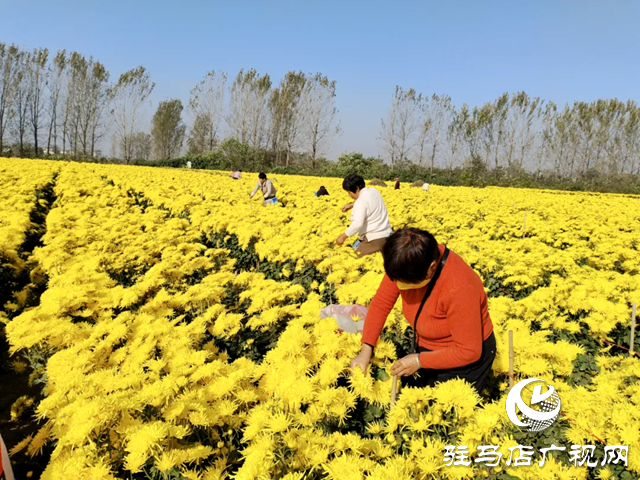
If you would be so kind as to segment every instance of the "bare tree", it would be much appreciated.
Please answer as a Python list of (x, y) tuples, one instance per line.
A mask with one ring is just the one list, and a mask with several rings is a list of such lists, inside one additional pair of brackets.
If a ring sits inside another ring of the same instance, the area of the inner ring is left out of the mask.
[(493, 103), (487, 102), (480, 108), (476, 110), (474, 108), (476, 128), (477, 126), (478, 141), (484, 148), (484, 156), (483, 160), (485, 165), (489, 165), (491, 150), (495, 142), (494, 137), (496, 129), (495, 126), (495, 109)]
[(335, 106), (336, 88), (336, 80), (331, 81), (326, 77), (318, 73), (314, 76), (309, 75), (307, 79), (303, 95), (303, 110), (305, 110), (305, 122), (304, 133), (307, 142), (311, 159), (313, 169), (315, 170), (317, 157), (324, 147), (326, 142), (330, 139), (332, 135), (336, 135), (340, 133), (340, 126), (336, 119), (338, 111)]
[(449, 167), (450, 171), (454, 170), (452, 169), (460, 150), (463, 146), (467, 125), (470, 120), (469, 108), (465, 102), (459, 111), (456, 111), (452, 106), (452, 119), (447, 130), (447, 137), (449, 144), (450, 155), (449, 156)]
[(35, 49), (33, 53), (27, 69), (28, 81), (30, 93), (29, 104), (28, 108), (30, 125), (33, 135), (35, 157), (39, 156), (39, 144), (40, 122), (45, 105), (45, 91), (48, 81), (47, 66), (49, 55), (48, 49)]
[(0, 43), (0, 155), (2, 155), (4, 148), (4, 140), (8, 135), (8, 127), (13, 111), (13, 103), (17, 87), (20, 77), (20, 61), (21, 55), (17, 46)]
[(53, 137), (53, 152), (57, 155), (57, 141), (58, 111), (62, 103), (62, 97), (64, 93), (66, 78), (67, 59), (65, 50), (58, 51), (49, 68), (49, 127), (47, 145), (47, 154), (51, 154), (51, 141)]
[(306, 122), (306, 116), (308, 113), (306, 100), (303, 98), (307, 88), (307, 78), (304, 73), (291, 71), (286, 73), (279, 85), (277, 98), (279, 102), (274, 113), (277, 115), (280, 129), (279, 134), (286, 153), (285, 156), (285, 166), (289, 167), (292, 153), (299, 145), (301, 134)]
[(387, 116), (387, 121), (382, 120), (382, 129), (379, 137), (383, 144), (383, 148), (389, 156), (392, 167), (398, 162), (408, 161), (412, 151), (417, 143), (415, 138), (419, 128), (419, 106), (422, 101), (422, 96), (412, 88), (406, 91), (397, 85)]
[(494, 104), (494, 112), (493, 116), (495, 139), (494, 154), (494, 166), (496, 169), (499, 165), (499, 154), (502, 149), (502, 144), (504, 140), (505, 132), (505, 127), (509, 112), (509, 99), (510, 97), (508, 93), (505, 93), (497, 99)]
[(14, 100), (14, 110), (13, 129), (14, 135), (18, 140), (19, 156), (24, 157), (26, 152), (25, 143), (29, 120), (28, 115), (29, 104), (30, 106), (31, 91), (29, 83), (29, 71), (31, 67), (32, 57), (29, 52), (19, 52), (18, 57), (16, 84)]
[(72, 52), (69, 63), (69, 76), (67, 109), (64, 128), (67, 132), (73, 151), (74, 159), (81, 155), (85, 157), (94, 156), (96, 143), (104, 133), (102, 129), (104, 113), (108, 100), (108, 84), (109, 74), (100, 62), (94, 61), (93, 56), (88, 59), (76, 52)]
[(480, 110), (476, 105), (472, 111), (467, 110), (468, 115), (464, 123), (464, 133), (463, 137), (467, 145), (471, 158), (478, 158), (478, 145), (480, 141), (480, 136), (479, 134), (482, 121), (479, 119), (480, 115)]
[(542, 121), (541, 142), (537, 157), (536, 172), (537, 176), (540, 176), (543, 167), (549, 156), (549, 152), (554, 133), (554, 120), (557, 110), (556, 104), (552, 102), (548, 102), (546, 105), (542, 114)]
[(626, 114), (620, 122), (621, 137), (620, 144), (621, 158), (620, 173), (626, 172), (626, 167), (629, 163), (629, 173), (633, 174), (635, 165), (640, 148), (640, 110), (634, 101), (628, 100), (625, 106)]
[(132, 141), (145, 105), (155, 86), (151, 79), (149, 74), (143, 66), (139, 66), (120, 75), (118, 82), (110, 88), (108, 94), (112, 103), (111, 114), (115, 127), (115, 134), (120, 147), (120, 154), (127, 164), (134, 158)]
[(429, 97), (425, 96), (418, 107), (419, 123), (419, 133), (417, 143), (419, 149), (417, 163), (422, 166), (425, 158), (428, 140), (429, 140), (429, 135), (432, 125), (432, 120), (430, 113), (431, 106)]
[(534, 97), (529, 100), (527, 107), (522, 116), (523, 122), (521, 147), (520, 156), (520, 168), (523, 168), (528, 152), (531, 151), (535, 140), (535, 132), (533, 131), (533, 127), (537, 122), (541, 114), (541, 109), (543, 102), (539, 97)]
[[(189, 103), (189, 108), (195, 118), (194, 125), (199, 118), (199, 130), (196, 135), (203, 136), (206, 146), (203, 151), (209, 150), (214, 150), (217, 144), (218, 135), (223, 114), (224, 107), (225, 93), (227, 86), (227, 74), (222, 72), (210, 71), (205, 76), (203, 80), (191, 90), (191, 97)], [(206, 130), (202, 129), (206, 124)]]
[[(433, 94), (430, 102), (425, 102), (428, 106), (426, 113), (426, 123), (428, 122), (429, 127), (426, 131), (426, 138), (427, 142), (430, 147), (429, 163), (431, 172), (435, 165), (438, 152), (441, 147), (451, 119), (452, 108), (451, 99), (448, 95), (441, 95)], [(422, 157), (419, 162), (422, 163)]]
[(139, 160), (143, 160), (147, 161), (150, 159), (152, 150), (152, 138), (150, 134), (143, 132), (136, 132), (132, 137), (129, 143), (131, 144), (132, 148), (132, 155), (133, 159)]
[(98, 62), (94, 62), (92, 66), (92, 72), (90, 86), (90, 105), (88, 118), (90, 131), (90, 150), (89, 155), (93, 158), (96, 154), (96, 146), (97, 142), (105, 133), (103, 121), (105, 112), (108, 106), (108, 86), (109, 74), (103, 65)]
[(261, 76), (252, 68), (245, 73), (241, 69), (232, 85), (230, 91), (229, 113), (227, 119), (232, 135), (242, 143), (249, 144), (254, 147), (261, 147), (265, 139), (266, 125), (268, 109), (267, 104), (271, 87), (271, 81), (268, 74)]

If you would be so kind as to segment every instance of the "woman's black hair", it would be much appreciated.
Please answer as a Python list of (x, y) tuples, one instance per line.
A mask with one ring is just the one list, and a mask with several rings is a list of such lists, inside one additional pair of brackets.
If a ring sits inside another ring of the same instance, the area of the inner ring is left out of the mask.
[(359, 175), (355, 174), (351, 174), (344, 178), (343, 183), (343, 189), (349, 192), (356, 193), (357, 189), (361, 189), (365, 188), (365, 184), (364, 179)]
[(382, 250), (385, 272), (392, 281), (400, 281), (413, 284), (422, 282), (426, 279), (429, 266), (440, 257), (437, 241), (433, 235), (427, 231), (415, 228), (406, 228), (397, 231), (387, 238)]
[(259, 174), (259, 179), (267, 179), (267, 177), (265, 173), (261, 172)]

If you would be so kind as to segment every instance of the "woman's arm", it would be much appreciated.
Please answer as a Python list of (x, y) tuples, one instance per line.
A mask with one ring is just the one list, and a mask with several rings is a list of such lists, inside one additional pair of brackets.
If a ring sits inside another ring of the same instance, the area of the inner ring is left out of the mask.
[(261, 186), (259, 181), (258, 181), (255, 188), (254, 189), (250, 194), (250, 198), (251, 198), (257, 193), (258, 189), (260, 189)]
[(350, 202), (352, 203), (347, 204), (340, 209), (342, 210), (340, 211), (345, 212), (353, 208), (354, 202)]
[(363, 329), (362, 344), (361, 352), (355, 358), (351, 360), (351, 368), (360, 368), (364, 374), (373, 354), (373, 348), (376, 344), (387, 317), (394, 305), (399, 295), (399, 291), (394, 281), (393, 282), (385, 275), (371, 303), (366, 316)]
[(395, 282), (391, 281), (387, 275), (385, 274), (379, 287), (370, 304), (365, 320), (363, 328), (362, 343), (368, 344), (374, 347), (376, 345), (385, 323), (388, 316), (395, 304), (400, 293)]
[(482, 323), (482, 293), (477, 286), (468, 284), (457, 288), (453, 291), (447, 292), (443, 300), (447, 321), (453, 340), (453, 346), (430, 352), (422, 352), (419, 357), (422, 368), (438, 369), (442, 370), (465, 366), (477, 361), (481, 357), (483, 340)]

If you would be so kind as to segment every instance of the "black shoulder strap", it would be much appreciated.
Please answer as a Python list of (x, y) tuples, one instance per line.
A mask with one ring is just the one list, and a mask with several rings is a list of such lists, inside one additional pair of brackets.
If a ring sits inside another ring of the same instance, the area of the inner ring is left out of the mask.
[(428, 285), (423, 298), (420, 305), (415, 318), (413, 327), (413, 338), (412, 353), (417, 353), (417, 322), (423, 308), (435, 285), (446, 262), (449, 252), (449, 248), (445, 247), (444, 253), (432, 278)]

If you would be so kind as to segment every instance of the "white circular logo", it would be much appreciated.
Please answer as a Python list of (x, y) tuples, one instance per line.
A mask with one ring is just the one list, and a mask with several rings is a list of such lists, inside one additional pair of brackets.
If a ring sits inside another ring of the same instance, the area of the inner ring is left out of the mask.
[[(558, 417), (561, 407), (560, 397), (554, 387), (548, 384), (543, 380), (535, 378), (529, 378), (521, 381), (514, 385), (507, 397), (506, 402), (506, 408), (507, 414), (512, 423), (521, 427), (528, 427), (527, 431), (541, 431), (552, 425)], [(525, 386), (535, 382), (542, 383), (534, 386), (530, 402), (531, 406), (538, 405), (539, 409), (535, 409), (526, 404), (522, 398), (522, 392)], [(516, 409), (516, 405), (520, 411), (522, 420), (517, 416)], [(542, 385), (546, 385), (547, 389), (543, 394), (542, 392)]]

